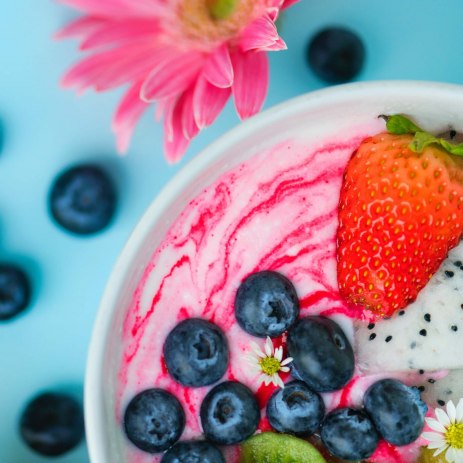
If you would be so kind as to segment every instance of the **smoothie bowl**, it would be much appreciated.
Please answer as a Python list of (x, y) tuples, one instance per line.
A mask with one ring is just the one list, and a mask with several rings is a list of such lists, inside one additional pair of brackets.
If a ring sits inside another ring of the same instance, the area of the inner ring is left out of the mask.
[[(451, 461), (463, 444), (463, 403), (455, 408), (463, 394), (463, 246), (459, 244), (463, 187), (463, 167), (458, 157), (458, 132), (463, 131), (463, 87), (419, 82), (380, 82), (341, 86), (300, 97), (253, 118), (217, 141), (183, 169), (153, 202), (128, 241), (111, 275), (96, 321), (88, 358), (85, 404), (88, 443), (92, 463), (214, 462), (277, 462), (320, 463), (333, 461), (404, 462)], [(390, 116), (404, 114), (414, 122)], [(446, 449), (434, 458), (435, 449)]]

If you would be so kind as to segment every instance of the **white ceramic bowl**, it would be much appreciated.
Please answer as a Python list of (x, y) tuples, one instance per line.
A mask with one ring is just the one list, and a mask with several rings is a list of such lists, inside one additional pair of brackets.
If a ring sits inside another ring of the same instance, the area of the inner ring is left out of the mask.
[(383, 126), (377, 119), (378, 114), (406, 113), (416, 116), (417, 122), (426, 127), (445, 130), (450, 124), (457, 129), (463, 130), (463, 86), (421, 82), (388, 81), (344, 85), (310, 93), (287, 102), (269, 110), (243, 123), (214, 143), (191, 162), (170, 182), (152, 203), (129, 239), (114, 268), (106, 288), (94, 327), (88, 358), (85, 388), (85, 411), (88, 446), (92, 463), (125, 463), (122, 446), (127, 445), (119, 425), (115, 419), (115, 387), (121, 352), (120, 336), (123, 317), (130, 304), (135, 288), (151, 256), (176, 217), (192, 198), (224, 172), (241, 162), (260, 149), (268, 148), (288, 138), (302, 138), (305, 142), (310, 143), (334, 133), (360, 127), (368, 127), (372, 130)]

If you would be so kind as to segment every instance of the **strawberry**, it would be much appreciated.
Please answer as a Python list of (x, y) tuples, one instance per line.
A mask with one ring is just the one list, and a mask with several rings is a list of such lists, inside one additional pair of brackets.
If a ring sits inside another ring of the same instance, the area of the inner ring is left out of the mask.
[(365, 139), (353, 154), (346, 168), (339, 202), (339, 227), (337, 233), (338, 282), (341, 294), (349, 303), (360, 306), (381, 317), (389, 316), (410, 304), (436, 271), (451, 249), (460, 241), (463, 231), (463, 157), (463, 145), (453, 145), (444, 139), (435, 137), (425, 132), (403, 116), (386, 116), (388, 131)]

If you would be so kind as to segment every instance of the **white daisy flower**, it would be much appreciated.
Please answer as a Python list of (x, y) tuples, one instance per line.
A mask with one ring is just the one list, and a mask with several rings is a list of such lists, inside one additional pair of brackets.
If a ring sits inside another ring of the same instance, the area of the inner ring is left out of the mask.
[(436, 418), (426, 418), (426, 423), (433, 432), (422, 432), (422, 438), (429, 442), (427, 446), (430, 449), (435, 449), (433, 456), (436, 456), (445, 451), (445, 458), (450, 463), (463, 463), (463, 399), (460, 399), (456, 407), (451, 400), (446, 404), (446, 411), (437, 407), (434, 411)]
[(293, 360), (290, 356), (283, 360), (283, 349), (281, 346), (276, 349), (274, 347), (271, 338), (267, 336), (263, 350), (254, 342), (250, 342), (252, 352), (248, 352), (246, 356), (249, 363), (252, 368), (256, 373), (260, 373), (259, 380), (267, 385), (271, 383), (284, 389), (284, 384), (280, 376), (280, 372), (289, 372), (288, 364)]

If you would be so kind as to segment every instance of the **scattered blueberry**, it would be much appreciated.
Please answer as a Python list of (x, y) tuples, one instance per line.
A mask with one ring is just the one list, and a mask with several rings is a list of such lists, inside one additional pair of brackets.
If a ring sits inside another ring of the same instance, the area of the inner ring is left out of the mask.
[(212, 384), (218, 381), (224, 374), (228, 366), (229, 352), (226, 338), (221, 330), (215, 325), (205, 320), (194, 318), (181, 321), (169, 334), (164, 345), (164, 356), (167, 368), (170, 374), (175, 380), (184, 385), (198, 387)]
[(297, 321), (289, 330), (287, 342), (288, 355), (294, 359), (291, 365), (293, 376), (306, 382), (311, 389), (318, 392), (324, 392), (337, 390), (343, 387), (352, 378), (355, 363), (353, 350), (347, 338), (339, 326), (333, 321), (327, 318), (318, 316), (310, 316)]
[(49, 207), (52, 216), (59, 225), (70, 232), (81, 235), (93, 234), (102, 230), (108, 226), (113, 217), (116, 206), (116, 194), (112, 181), (99, 165), (85, 164), (70, 168), (62, 172), (55, 180), (51, 188), (49, 199)]
[(329, 27), (320, 31), (310, 40), (307, 52), (308, 61), (314, 73), (322, 80), (328, 83), (333, 84), (345, 83), (353, 79), (360, 71), (363, 65), (365, 57), (365, 49), (362, 41), (357, 34), (350, 30), (339, 27)]
[(284, 276), (274, 271), (262, 271), (250, 275), (242, 282), (237, 292), (235, 302), (235, 315), (239, 324), (246, 332), (258, 337), (275, 337), (280, 335), (294, 323), (299, 313), (299, 301), (293, 284)]
[(367, 459), (373, 454), (379, 442), (379, 436), (370, 418), (362, 411), (349, 408), (341, 408), (335, 410), (327, 415), (322, 425), (321, 432), (321, 438), (323, 443), (330, 453), (339, 458), (354, 461)]
[(20, 419), (20, 432), (23, 439), (29, 447), (40, 454), (47, 456), (58, 456), (67, 452), (72, 449), (80, 443), (84, 436), (84, 422), (82, 409), (81, 405), (72, 397), (65, 394), (53, 392), (44, 392), (31, 400), (27, 405)]
[(221, 451), (214, 445), (205, 441), (191, 441), (187, 442), (179, 442), (169, 449), (162, 458), (161, 463), (225, 463), (225, 460)]
[(126, 409), (124, 417), (124, 425), (127, 436), (132, 443), (142, 450), (151, 453), (155, 453), (163, 451), (172, 446), (180, 437), (184, 429), (185, 423), (185, 415), (181, 405), (176, 397), (164, 390), (155, 388), (143, 391), (134, 397), (130, 402)]
[(250, 389), (240, 383), (230, 381), (221, 383), (211, 389), (202, 402), (200, 410), (200, 415), (202, 426), (206, 439), (214, 443), (227, 445), (241, 442), (253, 435), (257, 428), (260, 417), (260, 412), (258, 404)]
[(376, 427), (385, 440), (395, 445), (406, 445), (414, 441), (419, 437), (424, 425), (424, 417), (428, 408), (425, 403), (421, 401), (419, 391), (415, 388), (409, 387), (397, 380), (393, 379), (385, 379), (377, 382), (370, 387), (365, 394), (364, 399), (364, 405), (367, 412), (370, 416)]
[(22, 269), (15, 265), (6, 263), (0, 263), (0, 321), (8, 320), (14, 317), (24, 310), (29, 304), (31, 291), (29, 278)]
[(267, 405), (267, 417), (272, 427), (279, 432), (293, 434), (302, 437), (311, 435), (318, 429), (325, 413), (325, 408), (324, 403), (319, 394), (313, 391), (303, 381), (293, 381), (286, 384), (284, 389), (278, 389), (271, 397)]

